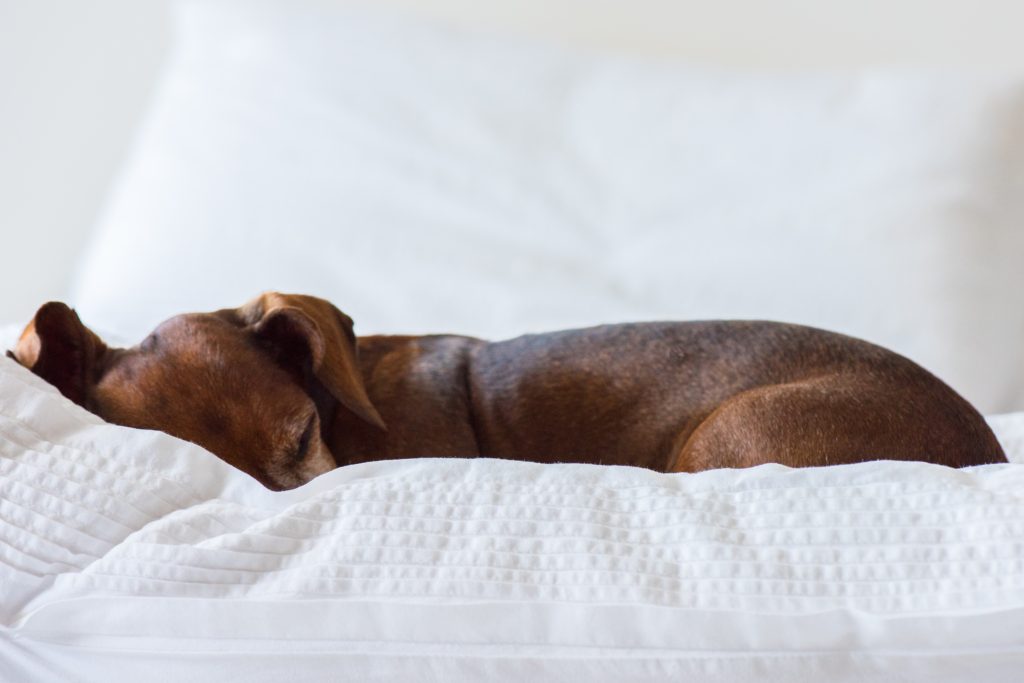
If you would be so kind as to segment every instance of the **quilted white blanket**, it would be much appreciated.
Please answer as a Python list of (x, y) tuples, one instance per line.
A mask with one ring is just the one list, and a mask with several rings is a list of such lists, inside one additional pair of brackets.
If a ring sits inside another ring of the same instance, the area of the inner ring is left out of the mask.
[(293, 492), (272, 493), (199, 448), (162, 434), (109, 426), (70, 403), (6, 358), (0, 362), (0, 681), (396, 680), (722, 680), (726, 681), (1019, 680), (1024, 667), (1024, 466), (1006, 465), (959, 471), (923, 464), (884, 462), (807, 470), (773, 467), (667, 476), (633, 468), (431, 459), (377, 463), (341, 468)]

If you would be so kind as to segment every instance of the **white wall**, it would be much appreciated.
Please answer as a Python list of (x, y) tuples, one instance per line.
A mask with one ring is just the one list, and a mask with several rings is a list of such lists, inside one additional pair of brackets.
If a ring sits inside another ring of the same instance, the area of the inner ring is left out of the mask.
[[(0, 323), (26, 320), (43, 300), (65, 297), (70, 273), (146, 103), (170, 39), (165, 0), (0, 0)], [(1024, 42), (1019, 38), (1024, 21), (1024, 3), (1008, 0), (715, 0), (385, 0), (389, 3), (441, 16), (457, 24), (495, 28), (593, 48), (689, 59), (735, 66), (816, 68), (891, 64), (999, 67), (1024, 65)]]
[(105, 190), (127, 146), (132, 130), (142, 113), (169, 37), (161, 4), (118, 0), (79, 2), (72, 0), (0, 0), (0, 241), (0, 322), (26, 321), (38, 305), (47, 299), (64, 297), (71, 268), (99, 208)]

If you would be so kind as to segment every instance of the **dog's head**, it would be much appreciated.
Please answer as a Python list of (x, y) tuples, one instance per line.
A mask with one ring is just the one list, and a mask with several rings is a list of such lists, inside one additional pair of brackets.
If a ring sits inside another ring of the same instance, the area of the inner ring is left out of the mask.
[(309, 296), (266, 293), (237, 309), (227, 309), (211, 313), (179, 315), (162, 323), (138, 346), (122, 349), (110, 348), (82, 323), (76, 313), (62, 302), (43, 304), (23, 333), (11, 356), (60, 390), (68, 398), (110, 422), (131, 427), (156, 429), (198, 444), (274, 489), (293, 488), (337, 466), (328, 446), (335, 411), (339, 405), (380, 428), (385, 425), (368, 397), (357, 363), (356, 345), (351, 319), (325, 300)]

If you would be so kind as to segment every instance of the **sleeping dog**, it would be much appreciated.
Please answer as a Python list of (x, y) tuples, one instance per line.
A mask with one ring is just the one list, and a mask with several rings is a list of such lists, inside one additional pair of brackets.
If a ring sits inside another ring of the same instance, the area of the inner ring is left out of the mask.
[(642, 466), (667, 473), (774, 463), (804, 467), (882, 459), (919, 460), (955, 467), (1006, 461), (1001, 447), (979, 413), (944, 383), (904, 357), (863, 341), (816, 329), (779, 323), (728, 321), (625, 324), (526, 336), (496, 343), (456, 335), (354, 337), (352, 320), (328, 302), (311, 296), (266, 293), (237, 309), (173, 316), (132, 349), (108, 348), (67, 305), (54, 301), (41, 307), (10, 355), (80, 405), (115, 424), (160, 430), (200, 445), (274, 489), (295, 487), (339, 465), (382, 459), (429, 456), (486, 457)]

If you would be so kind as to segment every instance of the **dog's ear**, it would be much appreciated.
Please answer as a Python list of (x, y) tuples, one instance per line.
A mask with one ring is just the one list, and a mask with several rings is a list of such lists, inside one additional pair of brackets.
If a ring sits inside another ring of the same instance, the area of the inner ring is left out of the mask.
[(312, 296), (283, 294), (268, 291), (239, 309), (241, 318), (257, 337), (267, 342), (282, 364), (312, 373), (334, 399), (361, 418), (382, 429), (387, 429), (384, 422), (368, 396), (358, 365), (356, 341), (351, 319), (327, 301)]
[(84, 406), (89, 386), (95, 382), (100, 360), (107, 349), (106, 345), (91, 331), (83, 325), (75, 311), (62, 302), (48, 302), (40, 308), (19, 339), (13, 352), (9, 351), (8, 355), (60, 390), (63, 395), (78, 404)]

